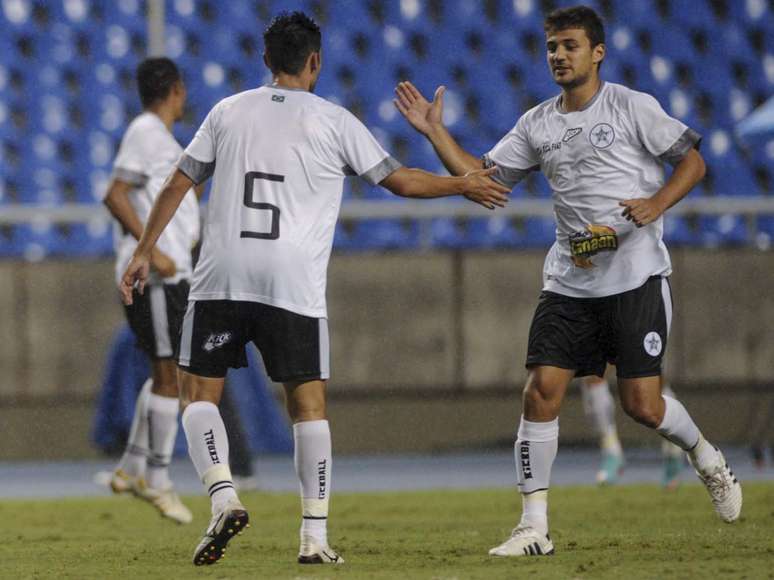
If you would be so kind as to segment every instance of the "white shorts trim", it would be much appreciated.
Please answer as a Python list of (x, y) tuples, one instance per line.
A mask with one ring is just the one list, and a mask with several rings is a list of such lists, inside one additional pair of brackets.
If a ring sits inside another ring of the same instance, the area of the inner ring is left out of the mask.
[(665, 311), (666, 319), (666, 325), (667, 337), (669, 336), (671, 327), (672, 317), (672, 311), (673, 307), (672, 302), (671, 289), (667, 278), (665, 276), (662, 280), (661, 288)]
[(172, 341), (170, 335), (165, 289), (163, 285), (155, 285), (150, 287), (150, 310), (155, 342), (156, 356), (160, 358), (167, 358), (173, 355)]

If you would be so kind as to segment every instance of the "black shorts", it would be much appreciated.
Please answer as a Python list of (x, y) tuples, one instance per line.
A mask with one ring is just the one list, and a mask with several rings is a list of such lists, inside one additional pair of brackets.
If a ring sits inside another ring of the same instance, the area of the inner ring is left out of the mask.
[(247, 366), (245, 346), (252, 341), (260, 351), (268, 375), (276, 382), (298, 382), (329, 378), (329, 341), (327, 319), (308, 317), (276, 307), (255, 302), (222, 300), (192, 301), (188, 305), (183, 324), (180, 352), (178, 363), (182, 369), (196, 375), (216, 378), (225, 377), (228, 368), (238, 368)]
[(134, 334), (141, 349), (154, 360), (175, 357), (178, 349), (180, 330), (188, 299), (189, 285), (188, 281), (182, 281), (176, 284), (163, 284), (146, 286), (142, 295), (135, 289), (133, 295), (133, 304), (125, 307), (126, 316), (130, 327)]
[(616, 365), (618, 378), (634, 378), (661, 375), (663, 358), (666, 348), (673, 307), (669, 279), (655, 276), (650, 278), (641, 287), (622, 293), (602, 298), (576, 298), (543, 291), (530, 330), (526, 366), (553, 366), (577, 371), (576, 376), (598, 375), (603, 377), (607, 362)]

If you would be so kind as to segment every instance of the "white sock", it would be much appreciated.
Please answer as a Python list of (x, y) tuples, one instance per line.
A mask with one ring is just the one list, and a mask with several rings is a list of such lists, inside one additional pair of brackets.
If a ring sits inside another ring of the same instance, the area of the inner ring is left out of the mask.
[(228, 500), (237, 498), (229, 467), (229, 451), (227, 435), (218, 407), (210, 402), (198, 401), (188, 405), (181, 416), (191, 459), (211, 498), (213, 515), (219, 511)]
[(327, 546), (327, 522), (331, 481), (332, 450), (329, 424), (327, 420), (318, 420), (297, 423), (293, 425), (295, 446), (294, 459), (295, 468), (300, 482), (302, 509), (302, 522), (300, 536), (312, 536), (320, 545)]
[(693, 464), (700, 472), (705, 473), (717, 466), (719, 459), (718, 450), (711, 444), (700, 434), (698, 443), (691, 449), (688, 452)]
[(132, 477), (144, 476), (148, 452), (148, 427), (147, 423), (148, 401), (153, 383), (152, 379), (148, 379), (143, 385), (137, 397), (130, 432), (125, 451), (117, 467)]
[(618, 436), (615, 421), (615, 405), (607, 380), (591, 385), (584, 383), (581, 390), (585, 414), (591, 419), (600, 438), (600, 445), (603, 451), (618, 456), (622, 455), (622, 448)]
[(690, 450), (696, 446), (700, 439), (700, 431), (692, 419), (683, 405), (677, 400), (667, 396), (662, 396), (665, 403), (665, 410), (664, 417), (660, 425), (656, 428), (657, 432), (668, 440), (686, 451)]
[(515, 445), (515, 457), (517, 469), (518, 483), (521, 493), (530, 494), (536, 491), (547, 490), (549, 486), (551, 468), (557, 452), (559, 426), (558, 419), (546, 422), (533, 422), (525, 420), (522, 415)]
[(540, 491), (536, 491), (530, 494), (522, 494), (523, 513), (521, 517), (520, 526), (527, 526), (532, 527), (543, 534), (548, 534), (547, 503), (547, 489)]
[(167, 489), (173, 486), (168, 474), (168, 467), (172, 457), (178, 426), (179, 401), (177, 397), (165, 397), (150, 392), (148, 403), (149, 452), (147, 462), (146, 481), (149, 487), (155, 489)]
[[(665, 438), (662, 441), (662, 455), (666, 458), (680, 458), (684, 452), (681, 448)], [(662, 386), (662, 395), (676, 400), (676, 396), (670, 385), (667, 383)]]

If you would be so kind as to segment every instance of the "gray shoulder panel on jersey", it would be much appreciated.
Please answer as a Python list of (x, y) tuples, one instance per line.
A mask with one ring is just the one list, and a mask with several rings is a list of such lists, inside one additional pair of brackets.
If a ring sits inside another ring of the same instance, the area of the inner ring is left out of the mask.
[(674, 144), (666, 151), (659, 156), (660, 160), (674, 166), (680, 162), (692, 148), (699, 149), (702, 137), (699, 133), (688, 127)]
[(178, 169), (187, 176), (197, 185), (209, 178), (214, 173), (215, 167), (215, 161), (208, 163), (201, 162), (188, 155), (183, 153), (177, 165)]
[(528, 169), (521, 169), (509, 168), (497, 165), (488, 155), (483, 154), (482, 159), (485, 170), (496, 166), (497, 170), (491, 177), (496, 181), (504, 186), (513, 188), (517, 184), (531, 172), (539, 169), (539, 165)]
[(391, 156), (387, 156), (383, 160), (373, 167), (362, 174), (360, 176), (372, 185), (376, 185), (396, 170), (402, 167), (402, 164)]
[(113, 171), (112, 178), (138, 187), (144, 186), (148, 180), (148, 176), (142, 173), (119, 167), (116, 167)]

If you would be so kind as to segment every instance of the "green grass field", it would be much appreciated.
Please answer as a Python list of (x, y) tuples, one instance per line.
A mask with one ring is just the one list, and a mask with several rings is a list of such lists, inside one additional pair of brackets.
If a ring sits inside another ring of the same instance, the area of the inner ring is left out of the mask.
[(0, 502), (0, 511), (4, 540), (0, 545), (0, 578), (146, 579), (211, 578), (482, 578), (627, 578), (774, 578), (774, 484), (750, 482), (744, 486), (745, 500), (742, 519), (734, 525), (723, 524), (714, 514), (705, 490), (692, 483), (671, 494), (649, 485), (606, 488), (570, 487), (552, 489), (550, 516), (557, 553), (554, 557), (501, 559), (487, 557), (487, 550), (507, 537), (517, 515), (520, 501), (515, 491), (500, 490), (349, 494), (335, 495), (332, 501), (331, 543), (348, 561), (342, 566), (300, 566), (295, 563), (299, 503), (296, 495), (253, 493), (241, 497), (251, 513), (252, 527), (230, 544), (226, 557), (215, 566), (195, 568), (189, 558), (208, 520), (208, 502), (204, 497), (189, 498), (195, 514), (195, 524), (183, 527), (161, 520), (149, 506), (129, 497)]

